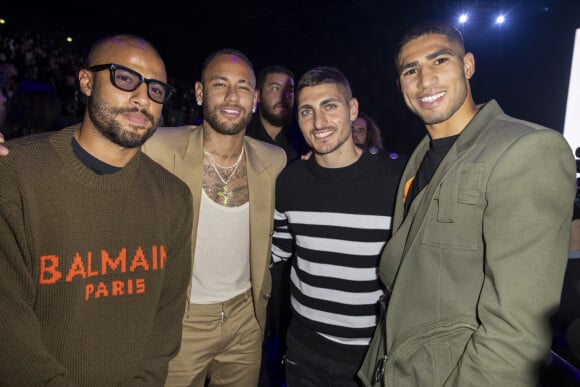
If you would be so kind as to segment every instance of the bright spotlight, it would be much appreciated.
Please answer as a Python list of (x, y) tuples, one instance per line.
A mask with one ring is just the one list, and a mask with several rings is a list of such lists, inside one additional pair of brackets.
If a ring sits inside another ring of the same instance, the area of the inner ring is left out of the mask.
[(501, 14), (497, 16), (495, 20), (496, 24), (500, 24), (500, 25), (504, 23), (505, 21), (505, 16), (502, 14)]
[(460, 24), (464, 24), (468, 21), (469, 17), (470, 16), (466, 13), (464, 13), (459, 16), (458, 20)]

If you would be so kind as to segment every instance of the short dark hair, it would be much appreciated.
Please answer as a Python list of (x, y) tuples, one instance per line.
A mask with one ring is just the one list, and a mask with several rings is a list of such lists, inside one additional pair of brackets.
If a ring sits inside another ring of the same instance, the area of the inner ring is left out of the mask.
[(405, 30), (398, 42), (395, 54), (395, 62), (397, 69), (399, 65), (398, 60), (402, 47), (411, 41), (430, 34), (444, 35), (449, 41), (458, 44), (465, 53), (465, 49), (463, 37), (460, 31), (453, 25), (443, 21), (435, 20), (428, 20), (417, 23)]
[(298, 95), (303, 88), (315, 86), (322, 84), (336, 84), (338, 88), (346, 98), (347, 102), (352, 99), (352, 92), (349, 81), (343, 73), (335, 67), (323, 66), (319, 66), (310, 70), (303, 74), (298, 83), (296, 90)]
[(224, 48), (213, 52), (204, 60), (202, 64), (201, 77), (201, 81), (203, 82), (207, 68), (212, 61), (216, 58), (220, 56), (235, 56), (243, 60), (250, 68), (252, 74), (255, 74), (253, 66), (249, 59), (244, 53), (239, 50), (230, 48)]
[(261, 90), (264, 84), (265, 79), (267, 75), (275, 73), (282, 73), (287, 75), (293, 79), (296, 77), (293, 72), (287, 68), (281, 65), (270, 65), (261, 70), (258, 75), (256, 89)]

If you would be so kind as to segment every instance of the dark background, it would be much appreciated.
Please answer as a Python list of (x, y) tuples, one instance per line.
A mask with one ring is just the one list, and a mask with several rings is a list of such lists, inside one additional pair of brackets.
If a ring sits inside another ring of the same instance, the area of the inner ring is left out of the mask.
[[(470, 23), (462, 28), (467, 48), (476, 55), (476, 73), (472, 80), (473, 93), (477, 104), (495, 97), (507, 113), (562, 131), (564, 122), (575, 30), (580, 27), (580, 0), (443, 1), (429, 0), (399, 1), (378, 0), (290, 1), (267, 1), (171, 0), (153, 1), (153, 7), (142, 1), (110, 1), (44, 2), (37, 5), (10, 0), (0, 4), (0, 17), (21, 28), (73, 37), (73, 46), (85, 53), (96, 38), (105, 34), (123, 32), (138, 33), (153, 42), (165, 57), (170, 80), (184, 89), (192, 88), (199, 75), (201, 62), (212, 51), (227, 47), (236, 48), (246, 53), (253, 62), (256, 72), (268, 64), (282, 64), (292, 69), (298, 78), (303, 72), (316, 65), (336, 66), (346, 74), (363, 111), (369, 113), (382, 128), (386, 149), (409, 153), (425, 132), (418, 120), (408, 112), (396, 87), (393, 60), (394, 44), (402, 30), (413, 22), (429, 18), (438, 18), (454, 21), (462, 9), (471, 11)], [(495, 13), (501, 10), (507, 15), (507, 22), (501, 27), (494, 24)]]

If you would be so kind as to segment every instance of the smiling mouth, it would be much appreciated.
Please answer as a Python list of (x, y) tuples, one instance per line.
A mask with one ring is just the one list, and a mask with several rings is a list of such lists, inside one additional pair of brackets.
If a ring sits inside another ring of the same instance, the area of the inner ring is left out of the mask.
[(322, 131), (317, 131), (313, 133), (313, 137), (318, 140), (322, 140), (332, 135), (333, 131), (331, 130), (324, 130)]
[(425, 103), (431, 103), (435, 101), (445, 95), (445, 92), (442, 92), (432, 95), (419, 98), (420, 102)]
[(240, 109), (232, 108), (224, 108), (220, 109), (221, 112), (228, 115), (239, 115), (240, 113)]

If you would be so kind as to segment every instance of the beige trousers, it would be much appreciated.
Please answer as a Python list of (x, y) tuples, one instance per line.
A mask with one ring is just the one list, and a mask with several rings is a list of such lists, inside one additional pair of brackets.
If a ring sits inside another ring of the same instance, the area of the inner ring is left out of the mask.
[(257, 387), (261, 362), (262, 340), (262, 333), (255, 317), (251, 290), (222, 303), (205, 305), (191, 304), (186, 308), (183, 324), (181, 347), (180, 351), (176, 357), (170, 361), (168, 376), (165, 387), (203, 387), (208, 379), (207, 386), (250, 387)]

